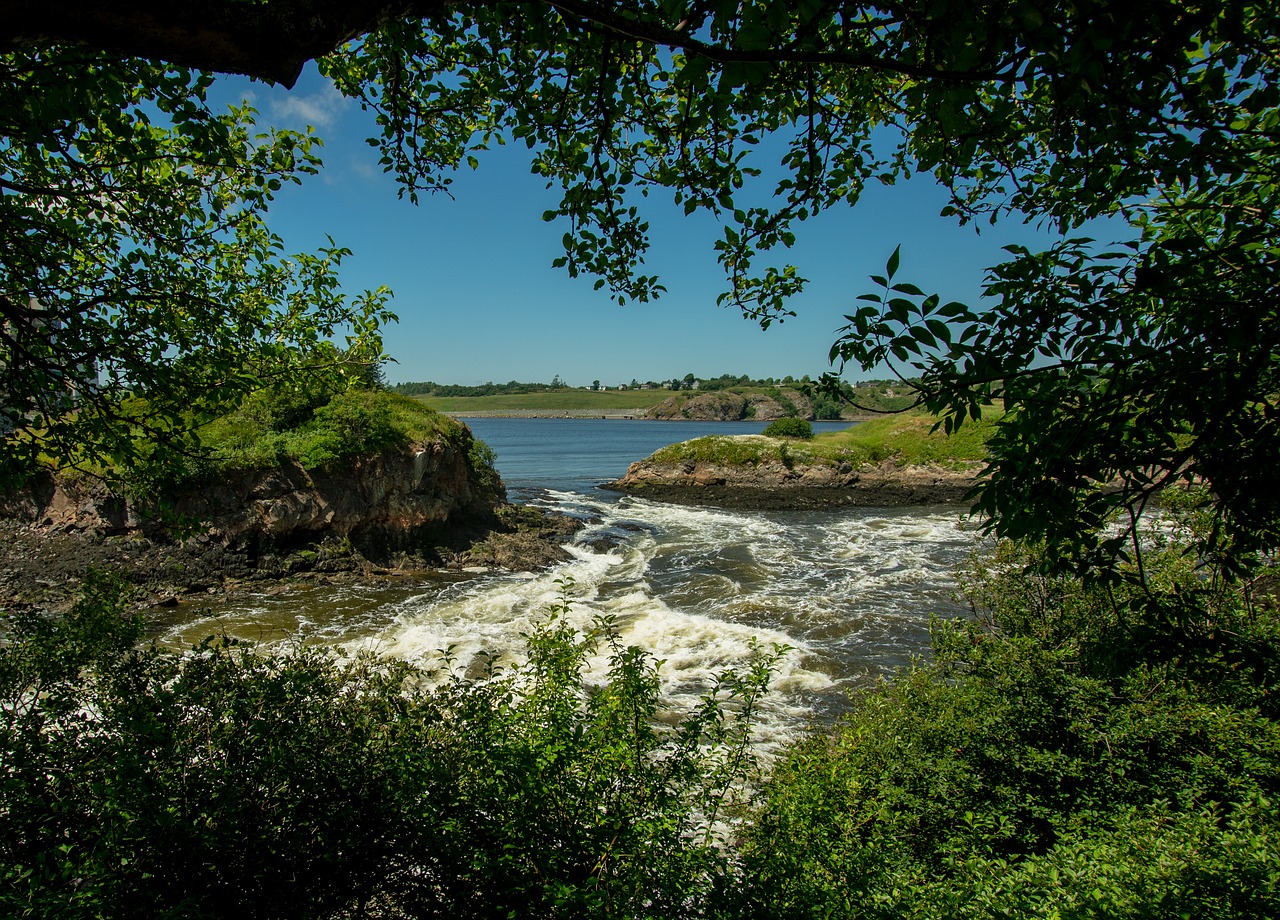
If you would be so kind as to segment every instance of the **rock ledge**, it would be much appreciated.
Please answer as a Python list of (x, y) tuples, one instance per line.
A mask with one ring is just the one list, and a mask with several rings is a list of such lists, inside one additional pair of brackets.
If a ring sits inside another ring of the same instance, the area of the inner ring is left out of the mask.
[(875, 507), (913, 505), (964, 504), (966, 494), (977, 484), (980, 463), (959, 470), (935, 465), (902, 466), (891, 462), (855, 467), (850, 463), (765, 461), (757, 464), (726, 464), (688, 460), (665, 464), (648, 459), (632, 464), (623, 478), (602, 487), (656, 500), (747, 509), (773, 510), (857, 506)]

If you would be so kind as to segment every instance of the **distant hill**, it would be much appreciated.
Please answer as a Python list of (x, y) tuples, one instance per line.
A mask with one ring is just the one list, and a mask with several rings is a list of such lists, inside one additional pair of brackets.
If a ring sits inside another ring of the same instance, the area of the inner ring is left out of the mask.
[[(591, 414), (669, 418), (677, 417), (776, 418), (780, 412), (818, 419), (865, 418), (874, 413), (907, 409), (915, 399), (909, 386), (899, 381), (873, 381), (847, 386), (845, 403), (819, 395), (811, 399), (803, 394), (804, 380), (766, 378), (761, 380), (726, 375), (716, 378), (628, 384), (623, 388), (568, 387), (557, 376), (551, 384), (511, 382), (503, 384), (488, 383), (472, 386), (427, 382), (398, 384), (393, 390), (413, 397), (432, 409), (456, 415), (498, 415)], [(709, 393), (721, 394), (744, 406), (760, 407), (759, 416), (747, 409), (730, 415), (687, 414), (681, 411), (685, 405)]]

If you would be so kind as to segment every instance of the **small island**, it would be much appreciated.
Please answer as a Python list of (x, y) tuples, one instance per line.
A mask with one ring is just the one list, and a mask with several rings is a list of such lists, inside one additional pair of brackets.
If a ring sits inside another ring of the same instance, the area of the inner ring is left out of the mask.
[[(265, 582), (307, 581), (329, 583), (415, 573), (434, 568), (531, 570), (567, 560), (562, 544), (581, 522), (508, 502), (491, 450), (464, 425), (406, 397), (377, 388), (320, 387), (308, 393), (285, 387), (260, 391), (201, 431), (199, 451), (153, 475), (107, 467), (32, 472), (20, 486), (0, 492), (0, 606), (64, 607), (73, 601), (89, 571), (112, 570), (144, 604), (168, 606), (189, 595), (232, 592)], [(142, 443), (141, 450), (156, 451), (159, 445)]]
[(936, 418), (912, 413), (885, 417), (843, 430), (809, 437), (750, 435), (702, 437), (665, 447), (631, 466), (624, 477), (602, 487), (650, 499), (727, 507), (775, 510), (833, 507), (963, 504), (985, 465), (985, 443), (995, 421), (992, 415), (968, 424), (949, 437), (934, 429)]

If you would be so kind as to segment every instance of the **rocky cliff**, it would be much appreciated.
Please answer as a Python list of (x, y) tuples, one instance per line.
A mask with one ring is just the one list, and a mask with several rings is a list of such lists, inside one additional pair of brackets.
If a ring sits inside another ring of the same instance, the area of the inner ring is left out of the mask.
[(979, 463), (959, 470), (931, 465), (903, 466), (890, 462), (857, 466), (847, 461), (837, 462), (819, 459), (789, 461), (770, 459), (755, 463), (735, 463), (691, 460), (664, 462), (651, 458), (632, 464), (624, 478), (604, 486), (609, 489), (658, 500), (765, 510), (818, 507), (959, 504), (978, 479)]
[(762, 393), (741, 394), (731, 391), (715, 391), (691, 395), (687, 393), (675, 394), (649, 410), (645, 417), (667, 420), (733, 421), (747, 419), (768, 420), (796, 416), (812, 419), (812, 407), (809, 399), (797, 390), (786, 389), (778, 392), (778, 398)]
[(273, 469), (233, 473), (177, 494), (163, 504), (114, 492), (94, 479), (43, 476), (0, 500), (0, 602), (63, 602), (90, 568), (106, 568), (160, 597), (224, 588), (241, 582), (309, 574), (313, 576), (366, 575), (444, 564), (536, 568), (568, 557), (560, 547), (574, 528), (570, 523), (504, 504), (500, 481), (495, 491), (470, 469), (464, 444), (442, 440), (360, 458), (333, 472), (309, 471), (290, 460)]
[(492, 511), (494, 496), (478, 495), (472, 485), (466, 456), (456, 445), (441, 441), (359, 459), (337, 471), (308, 471), (292, 460), (272, 469), (234, 472), (180, 492), (161, 505), (148, 496), (130, 497), (91, 478), (42, 476), (0, 502), (0, 516), (49, 530), (98, 531), (106, 535), (142, 533), (152, 536), (182, 520), (201, 522), (200, 531), (225, 543), (270, 541), (282, 545), (306, 543), (327, 536), (357, 539), (386, 534), (404, 534)]

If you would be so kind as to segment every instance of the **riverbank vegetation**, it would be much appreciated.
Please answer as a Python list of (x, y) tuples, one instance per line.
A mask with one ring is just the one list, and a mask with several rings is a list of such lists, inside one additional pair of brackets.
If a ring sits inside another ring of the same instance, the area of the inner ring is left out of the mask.
[[(174, 495), (228, 475), (269, 470), (292, 461), (308, 471), (336, 472), (360, 458), (437, 441), (451, 444), (467, 456), (476, 491), (496, 495), (501, 489), (491, 450), (462, 423), (436, 411), (411, 398), (390, 392), (359, 375), (351, 378), (332, 367), (290, 379), (277, 379), (245, 397), (235, 409), (199, 425), (192, 425), (176, 451), (173, 444), (151, 438), (146, 427), (133, 431), (125, 463), (98, 462), (73, 469), (62, 476), (95, 478), (120, 487), (146, 501), (164, 503)], [(130, 410), (136, 415), (146, 415), (145, 406)]]
[(774, 917), (1158, 917), (1266, 918), (1280, 910), (1280, 639), (1273, 574), (1241, 584), (1206, 574), (1185, 553), (1191, 516), (1184, 506), (1164, 519), (1165, 536), (1152, 535), (1143, 575), (1114, 590), (1044, 573), (1044, 546), (1002, 544), (994, 554), (975, 557), (962, 579), (973, 620), (934, 623), (934, 661), (903, 671), (892, 683), (864, 693), (836, 730), (799, 744), (774, 771), (743, 842), (747, 902)]
[[(633, 412), (640, 414), (671, 398), (672, 390), (659, 386), (601, 390), (517, 384), (515, 389), (497, 388), (487, 393), (488, 385), (474, 388), (465, 387), (407, 384), (392, 389), (413, 397), (432, 409), (457, 415), (510, 412), (514, 414), (593, 410), (604, 413)], [(877, 413), (897, 412), (910, 408), (915, 399), (914, 394), (900, 383), (872, 382), (856, 386), (846, 385), (838, 393), (811, 391), (807, 399), (816, 420), (837, 420), (841, 418), (872, 417)], [(726, 383), (713, 379), (697, 389), (685, 388), (676, 392), (679, 397), (691, 398), (710, 392), (730, 392), (744, 397), (761, 396), (777, 401), (788, 411), (795, 413), (799, 407), (785, 393), (800, 394), (803, 384), (762, 381), (747, 383)], [(421, 387), (431, 387), (431, 392), (417, 392)], [(748, 378), (729, 377), (730, 382)]]
[[(404, 664), (301, 649), (258, 652), (213, 641), (177, 656), (145, 648), (110, 587), (93, 579), (72, 615), (9, 611), (0, 658), (0, 906), (12, 917), (328, 916), (1129, 917), (1271, 918), (1280, 914), (1280, 779), (1276, 557), (1280, 544), (1280, 181), (1279, 8), (1247, 0), (965, 4), (479, 2), (408, 17), (405, 3), (126, 3), (23, 5), (3, 49), (0, 162), (0, 483), (68, 464), (180, 465), (195, 431), (278, 381), (316, 375), (315, 345), (345, 339), (349, 354), (381, 355), (390, 291), (343, 292), (339, 244), (287, 257), (265, 214), (275, 193), (321, 168), (313, 134), (263, 128), (248, 104), (216, 111), (207, 67), (290, 82), (314, 55), (337, 91), (376, 113), (380, 161), (408, 197), (448, 188), (452, 172), (495, 143), (527, 144), (533, 172), (562, 196), (545, 217), (565, 222), (562, 268), (625, 302), (666, 293), (645, 262), (652, 228), (644, 204), (661, 198), (718, 223), (725, 303), (766, 327), (786, 316), (807, 284), (799, 267), (779, 262), (804, 221), (858, 201), (865, 185), (935, 178), (948, 216), (994, 228), (1040, 222), (1059, 233), (1038, 252), (1013, 240), (973, 306), (922, 290), (908, 278), (913, 253), (894, 247), (829, 351), (839, 370), (903, 374), (919, 402), (964, 436), (1001, 404), (975, 509), (996, 543), (966, 581), (975, 621), (937, 626), (934, 659), (860, 695), (850, 717), (784, 756), (750, 812), (730, 814), (725, 849), (713, 845), (730, 789), (751, 778), (741, 741), (769, 661), (669, 730), (657, 716), (653, 667), (643, 654), (548, 627), (531, 635), (529, 667), (434, 685)], [(261, 438), (324, 465), (346, 448), (321, 432), (359, 419), (362, 435), (388, 436), (382, 407), (353, 396), (298, 444)], [(592, 641), (613, 661), (607, 683), (581, 677)], [(249, 463), (259, 447), (228, 432)], [(1149, 528), (1158, 501), (1174, 518)], [(142, 428), (157, 452), (136, 450)]]
[(439, 439), (472, 440), (462, 424), (422, 405), (419, 401), (384, 391), (358, 387), (332, 392), (308, 395), (272, 390), (255, 393), (235, 411), (214, 421), (200, 431), (201, 444), (209, 454), (209, 464), (214, 472), (268, 468), (292, 459), (307, 469), (333, 468), (358, 456)]
[(971, 468), (987, 459), (986, 442), (998, 423), (999, 415), (988, 411), (982, 419), (949, 436), (937, 427), (937, 419), (922, 413), (896, 414), (857, 424), (840, 431), (818, 433), (800, 443), (793, 440), (758, 436), (708, 436), (674, 444), (656, 451), (649, 459), (662, 465), (689, 461), (728, 466), (754, 466), (770, 462), (795, 463), (850, 464), (854, 467), (887, 462), (900, 466), (932, 464), (954, 469)]
[[(0, 657), (0, 910), (14, 917), (129, 918), (192, 914), (274, 918), (439, 917), (922, 917), (1271, 918), (1280, 906), (1280, 639), (1269, 572), (1245, 584), (1207, 575), (1184, 553), (1190, 529), (1206, 524), (1191, 496), (1152, 530), (1143, 572), (1118, 590), (1040, 571), (1044, 547), (1008, 544), (975, 557), (961, 581), (974, 618), (934, 624), (934, 657), (860, 692), (844, 719), (793, 747), (764, 775), (751, 757), (751, 721), (769, 680), (773, 657), (764, 650), (747, 672), (721, 675), (702, 703), (675, 723), (658, 717), (658, 661), (618, 644), (606, 620), (583, 636), (563, 622), (573, 586), (528, 638), (527, 664), (465, 674), (452, 669), (446, 651), (433, 673), (399, 661), (300, 646), (254, 649), (213, 637), (183, 655), (140, 644), (143, 623), (124, 611), (116, 584), (95, 577), (81, 602), (63, 618), (15, 611)], [(596, 654), (609, 660), (608, 676), (588, 681), (586, 664)]]
[[(434, 673), (401, 662), (310, 647), (255, 650), (213, 637), (183, 656), (141, 646), (142, 622), (124, 613), (117, 587), (108, 579), (93, 579), (80, 603), (63, 618), (15, 613), (0, 661), (0, 911), (6, 917), (123, 918), (194, 916), (264, 918), (391, 917), (678, 917), (709, 898), (728, 870), (726, 855), (714, 845), (720, 822), (737, 817), (750, 770), (749, 729), (771, 665), (767, 652), (744, 674), (723, 674), (701, 704), (669, 728), (659, 730), (657, 664), (642, 653), (619, 645), (607, 621), (580, 636), (561, 621), (570, 593), (527, 638), (527, 663), (463, 678), (444, 653)], [(604, 684), (589, 684), (584, 676), (588, 659), (599, 653), (610, 663)]]

